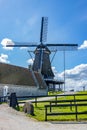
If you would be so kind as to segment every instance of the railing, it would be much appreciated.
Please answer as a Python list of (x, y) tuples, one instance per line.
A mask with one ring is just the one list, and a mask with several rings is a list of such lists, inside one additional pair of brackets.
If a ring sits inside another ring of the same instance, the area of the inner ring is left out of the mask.
[[(86, 95), (87, 96), (87, 94), (59, 94), (59, 95), (41, 95), (41, 96), (17, 96), (18, 102), (19, 102), (19, 104), (21, 104), (26, 102), (26, 99), (29, 100), (32, 102), (35, 103), (35, 106), (37, 106), (38, 103), (41, 103), (41, 102), (44, 103), (44, 102), (51, 102), (52, 101), (52, 102), (56, 102), (59, 101), (59, 98), (61, 98), (61, 97), (65, 97), (65, 101), (66, 101), (66, 96), (70, 96), (70, 97), (73, 97), (73, 99), (72, 100), (74, 100), (74, 102), (75, 102), (77, 96), (85, 96)], [(47, 99), (46, 100), (43, 100), (41, 98), (47, 97), (46, 98), (50, 97), (50, 100)], [(65, 102), (63, 100), (60, 100), (60, 103), (62, 101), (62, 102)], [(22, 101), (19, 100), (21, 100), (24, 99), (25, 101), (22, 102)], [(54, 99), (54, 101), (51, 100)], [(68, 99), (67, 102), (68, 102)], [(80, 100), (78, 99), (78, 100)], [(40, 100), (39, 99), (40, 99)]]
[[(77, 96), (87, 96), (87, 94), (59, 94), (57, 95), (46, 95), (32, 96), (16, 96), (19, 104), (25, 103), (27, 101), (25, 100), (30, 100), (31, 102), (35, 102), (36, 105), (36, 107), (39, 102), (48, 102), (53, 101), (50, 99), (54, 99), (53, 103), (54, 102), (59, 101), (60, 96), (61, 97), (65, 97), (65, 102), (66, 100), (66, 96), (69, 96), (74, 98), (71, 100), (75, 100)], [(2, 102), (8, 99), (7, 98), (11, 99), (10, 98), (10, 96), (0, 96), (0, 102)], [(40, 99), (45, 97), (48, 98), (49, 96), (50, 100), (46, 99), (47, 100), (42, 100)], [(26, 101), (21, 101), (24, 100)], [(62, 99), (61, 101), (63, 101)], [(39, 99), (41, 100), (38, 100)], [(67, 101), (68, 103), (68, 100)]]
[[(86, 106), (87, 108), (87, 99), (76, 99), (72, 100), (64, 100), (52, 101), (51, 100), (50, 105), (45, 105), (45, 121), (49, 120), (46, 118), (49, 116), (53, 116), (68, 115), (75, 115), (77, 121), (78, 119), (78, 115), (85, 114), (87, 114), (87, 111), (78, 111), (78, 107), (81, 106), (79, 107)], [(57, 112), (59, 111), (55, 112), (54, 113), (53, 108), (59, 108), (60, 107), (67, 107), (65, 108), (70, 107), (70, 111), (68, 112)], [(72, 109), (74, 106), (74, 111), (72, 111)], [(48, 110), (49, 108), (49, 112)]]

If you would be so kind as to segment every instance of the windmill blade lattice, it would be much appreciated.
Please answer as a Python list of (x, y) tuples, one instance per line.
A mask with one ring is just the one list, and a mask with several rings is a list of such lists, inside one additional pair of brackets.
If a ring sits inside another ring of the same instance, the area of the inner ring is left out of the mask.
[(7, 47), (37, 47), (39, 45), (35, 42), (17, 42), (13, 41), (14, 44), (11, 44), (9, 41), (6, 46)]
[(48, 17), (42, 17), (41, 26), (40, 39), (40, 41), (41, 45), (42, 43), (46, 42), (47, 38), (47, 33), (48, 21)]
[(69, 44), (65, 43), (67, 44), (46, 44), (46, 45), (49, 49), (51, 51), (55, 50), (58, 51), (70, 51), (77, 50), (78, 46), (78, 44)]

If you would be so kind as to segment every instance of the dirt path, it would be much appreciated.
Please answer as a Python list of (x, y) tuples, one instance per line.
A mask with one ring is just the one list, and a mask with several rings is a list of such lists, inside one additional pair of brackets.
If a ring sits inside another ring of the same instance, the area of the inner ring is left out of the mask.
[(62, 122), (39, 122), (28, 117), (26, 117), (24, 113), (18, 112), (11, 108), (6, 104), (2, 104), (1, 106), (0, 104), (0, 130), (78, 130), (76, 129), (81, 130), (87, 130), (87, 122), (76, 122), (78, 123), (68, 122), (69, 123), (65, 122), (64, 123)]

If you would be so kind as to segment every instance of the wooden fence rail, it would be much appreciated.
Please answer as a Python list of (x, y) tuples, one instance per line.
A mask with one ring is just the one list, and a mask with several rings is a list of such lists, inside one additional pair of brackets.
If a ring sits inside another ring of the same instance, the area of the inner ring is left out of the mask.
[[(87, 111), (85, 111), (79, 112), (78, 109), (79, 105), (80, 107), (83, 106), (87, 106), (87, 99), (86, 99), (79, 100), (81, 99), (74, 101), (76, 100), (65, 100), (67, 101), (63, 100), (59, 101), (64, 104), (51, 104), (53, 103), (58, 103), (60, 102), (56, 102), (54, 101), (50, 102), (50, 105), (45, 105), (45, 121), (47, 121), (47, 117), (49, 116), (53, 116), (66, 115), (75, 115), (76, 116), (76, 120), (78, 120), (78, 115), (83, 114), (87, 114)], [(68, 112), (60, 112), (56, 111), (58, 112), (54, 112), (53, 113), (52, 108), (56, 108), (54, 107), (59, 107), (57, 108), (62, 107), (70, 107), (70, 110), (72, 111)], [(73, 113), (72, 108), (73, 106), (75, 109), (75, 110)], [(70, 102), (70, 104), (65, 104), (68, 102)], [(71, 101), (74, 103), (73, 105), (71, 102)], [(49, 108), (49, 112), (48, 110)]]
[[(41, 95), (41, 96), (17, 96), (18, 102), (19, 104), (21, 104), (26, 102), (26, 99), (30, 100), (31, 102), (35, 103), (36, 108), (38, 103), (44, 103), (44, 102), (49, 102), (50, 103), (50, 102), (55, 102), (55, 103), (58, 103), (58, 102), (64, 102), (64, 100), (59, 100), (60, 97), (65, 97), (66, 98), (66, 96), (70, 96), (70, 97), (73, 97), (73, 99), (71, 100), (71, 102), (75, 102), (77, 96), (78, 97), (78, 96), (87, 96), (87, 94), (59, 94), (59, 95), (46, 95), (46, 96), (45, 95)], [(53, 97), (54, 98), (54, 101), (52, 101), (52, 99), (49, 100), (47, 99), (47, 100), (41, 100), (41, 98), (43, 98), (43, 97), (51, 97), (52, 98)], [(24, 99), (25, 101), (19, 101)], [(67, 100), (67, 102), (70, 102), (70, 100), (69, 101)], [(79, 98), (78, 101), (79, 101)], [(83, 99), (82, 99), (83, 102)], [(40, 98), (40, 100), (39, 99)], [(66, 101), (66, 99), (65, 100)], [(33, 99), (33, 100), (32, 100)], [(73, 101), (72, 101), (73, 100)]]
[[(32, 100), (33, 98), (33, 101), (36, 105), (37, 107), (37, 103), (42, 102), (49, 102), (49, 99), (48, 101), (46, 100), (41, 101), (37, 100), (40, 98), (47, 97), (53, 97), (55, 101), (58, 101), (59, 100), (58, 97), (64, 97), (69, 96), (73, 97), (74, 101), (76, 98), (76, 96), (85, 96), (86, 95), (87, 97), (87, 94), (61, 94), (57, 95), (47, 95), (33, 96), (17, 96), (17, 101), (18, 99), (19, 104), (22, 103), (25, 103), (26, 101), (26, 99), (28, 100)], [(10, 96), (0, 96), (0, 102), (7, 101), (5, 100), (10, 99)], [(20, 100), (24, 100), (25, 100), (25, 102), (23, 101), (23, 102)], [(21, 101), (21, 102), (20, 102), (20, 101)]]

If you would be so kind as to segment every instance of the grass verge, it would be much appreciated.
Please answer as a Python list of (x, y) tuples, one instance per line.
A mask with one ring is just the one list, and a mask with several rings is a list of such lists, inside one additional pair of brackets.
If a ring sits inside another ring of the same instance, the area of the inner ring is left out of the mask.
[[(35, 105), (33, 103), (34, 107), (34, 116), (32, 116), (28, 114), (27, 116), (29, 116), (38, 120), (39, 121), (44, 121), (45, 117), (45, 107), (44, 106), (48, 104), (49, 106), (49, 103), (38, 103), (38, 107), (35, 107)], [(76, 119), (75, 115), (68, 115), (64, 116), (49, 116), (48, 119), (50, 121), (54, 121), (52, 120), (59, 121), (75, 121)], [(52, 112), (53, 111), (56, 112), (74, 112), (75, 110), (74, 106), (73, 108), (72, 106), (72, 111), (70, 109), (70, 107), (60, 107), (58, 108), (53, 108)], [(81, 120), (87, 120), (87, 114), (83, 114), (85, 115), (78, 115), (78, 119)], [(87, 111), (87, 106), (83, 107), (85, 106), (81, 107), (78, 107), (78, 111), (80, 112), (85, 111)], [(69, 99), (73, 99), (73, 96), (66, 96), (68, 97), (64, 97), (60, 98), (61, 100), (66, 99), (66, 100)], [(76, 99), (87, 99), (87, 95), (83, 96), (77, 96)], [(87, 91), (83, 92), (79, 92), (79, 94), (87, 94)], [(22, 107), (20, 107), (20, 111), (22, 111)]]

